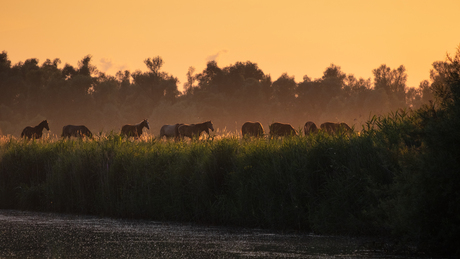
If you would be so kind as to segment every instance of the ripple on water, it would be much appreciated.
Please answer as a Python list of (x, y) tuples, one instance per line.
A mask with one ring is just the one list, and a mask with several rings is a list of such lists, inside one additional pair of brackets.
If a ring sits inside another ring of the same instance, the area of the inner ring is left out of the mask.
[(210, 227), (187, 224), (141, 220), (125, 220), (76, 215), (0, 210), (0, 258), (23, 257), (50, 257), (111, 258), (115, 257), (146, 258), (231, 258), (240, 257), (263, 258), (271, 257), (288, 258), (324, 258), (337, 257), (360, 258), (397, 258), (397, 256), (386, 254), (378, 247), (371, 249), (363, 244), (368, 243), (369, 239), (331, 236), (322, 236), (307, 234), (282, 234), (265, 230), (222, 227)]

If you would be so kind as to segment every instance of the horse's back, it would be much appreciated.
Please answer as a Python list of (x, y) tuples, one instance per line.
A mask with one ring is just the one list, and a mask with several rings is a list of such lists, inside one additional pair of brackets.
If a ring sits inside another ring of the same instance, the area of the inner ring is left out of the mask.
[(28, 126), (24, 128), (21, 134), (21, 137), (25, 136), (31, 129), (31, 128), (32, 127)]
[(175, 137), (179, 137), (179, 127), (185, 124), (179, 123), (177, 124), (175, 124), (174, 127), (174, 131)]
[(243, 124), (242, 129), (242, 133), (243, 137), (248, 136), (252, 136), (256, 137), (263, 136), (264, 132), (263, 128), (260, 122), (247, 122)]
[(340, 131), (346, 132), (347, 133), (351, 133), (352, 131), (352, 129), (345, 123), (340, 123), (326, 122), (322, 124), (321, 124), (320, 128), (325, 131), (329, 134), (334, 134)]
[(196, 129), (195, 126), (195, 124), (181, 124), (183, 125), (179, 125), (178, 128), (179, 137), (184, 138), (182, 137), (187, 137), (191, 138), (199, 134)]
[(25, 127), (21, 133), (21, 137), (26, 137), (30, 139), (33, 138), (37, 139), (41, 138), (43, 129), (46, 128), (48, 131), (49, 129), (49, 128), (47, 120), (43, 120), (41, 123), (34, 127), (29, 126)]
[(276, 123), (271, 124), (269, 128), (270, 130), (270, 135), (275, 136), (282, 136), (297, 135), (297, 133), (293, 127), (289, 124), (287, 124), (275, 122)]
[(167, 125), (163, 125), (160, 130), (160, 138), (162, 138), (164, 136), (168, 137), (166, 138), (174, 137), (178, 137), (179, 133), (178, 129), (179, 127), (180, 126), (184, 124), (179, 124)]
[(340, 126), (345, 132), (352, 133), (353, 131), (353, 129), (347, 124), (342, 122), (341, 124), (340, 122)]
[(68, 137), (70, 138), (71, 136), (71, 132), (72, 134), (71, 129), (72, 125), (67, 125), (63, 126), (61, 137)]
[(183, 124), (179, 126), (178, 127), (178, 133), (181, 135), (183, 135), (189, 132), (191, 127), (191, 125), (187, 124)]
[(63, 126), (62, 130), (61, 137), (65, 137), (67, 134), (67, 130), (66, 129), (68, 125), (64, 126)]
[(21, 137), (26, 137), (31, 138), (31, 135), (32, 127), (28, 126), (24, 128), (21, 134)]
[(122, 132), (125, 132), (129, 131), (132, 127), (132, 125), (123, 125), (122, 128)]
[(83, 125), (81, 126), (81, 130), (80, 132), (84, 131), (83, 135), (85, 135), (89, 137), (93, 136), (92, 135), (91, 131), (85, 126)]
[(191, 138), (199, 138), (199, 137), (203, 131), (209, 134), (209, 130), (210, 128), (213, 132), (214, 130), (213, 125), (211, 121), (206, 121), (206, 122), (195, 124), (179, 124), (178, 129), (179, 137), (183, 138), (185, 136)]
[(309, 121), (305, 123), (304, 128), (304, 134), (307, 135), (311, 133), (317, 133), (318, 129), (315, 123), (311, 121)]
[(320, 125), (320, 128), (325, 131), (329, 134), (333, 134), (335, 131), (336, 127), (335, 123), (329, 122), (325, 122)]
[(125, 135), (129, 137), (130, 136), (135, 136), (137, 135), (137, 131), (133, 125), (124, 125), (123, 127), (122, 125), (121, 134), (124, 135)]
[(125, 135), (129, 137), (133, 136), (134, 137), (136, 138), (143, 134), (142, 130), (144, 126), (145, 127), (148, 129), (149, 129), (149, 124), (146, 118), (143, 121), (138, 124), (134, 125), (127, 124), (127, 125), (122, 126), (121, 133), (121, 135)]
[(160, 137), (161, 139), (164, 135), (165, 137), (165, 127), (169, 125), (163, 125), (160, 130)]
[(82, 137), (84, 136), (91, 137), (92, 135), (91, 131), (85, 126), (83, 125), (77, 125), (79, 126), (71, 125), (66, 125), (65, 127), (64, 125), (62, 132), (61, 137), (66, 137), (70, 138), (71, 136), (78, 137)]

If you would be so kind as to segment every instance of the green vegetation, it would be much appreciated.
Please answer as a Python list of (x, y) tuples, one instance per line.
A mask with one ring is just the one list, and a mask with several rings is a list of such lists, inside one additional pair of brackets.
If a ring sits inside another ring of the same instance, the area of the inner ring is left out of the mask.
[(376, 235), (391, 236), (400, 242), (416, 244), (420, 251), (438, 255), (460, 257), (458, 245), (460, 238), (460, 133), (460, 49), (454, 57), (448, 57), (446, 62), (435, 63), (430, 88), (436, 97), (434, 101), (413, 110), (398, 110), (383, 116), (374, 116), (364, 125), (363, 130), (350, 135), (340, 134), (330, 136), (323, 132), (314, 135), (289, 137), (276, 139), (242, 139), (237, 136), (212, 136), (199, 141), (170, 142), (147, 137), (140, 141), (123, 138), (119, 134), (98, 135), (93, 140), (83, 139), (60, 140), (47, 138), (36, 141), (17, 140), (13, 137), (3, 137), (0, 146), (0, 208), (96, 214), (107, 216), (168, 220), (307, 231), (323, 234)]
[[(388, 152), (375, 147), (370, 137), (329, 136), (322, 133), (314, 136), (267, 140), (261, 139), (244, 140), (233, 137), (191, 142), (131, 141), (112, 134), (95, 140), (45, 140), (27, 142), (22, 140), (8, 139), (2, 145), (1, 176), (1, 204), (3, 208), (32, 209), (95, 214), (124, 217), (133, 217), (239, 225), (276, 228), (288, 228), (326, 232), (346, 232), (366, 233), (373, 224), (362, 215), (363, 206), (377, 205), (378, 196), (365, 187), (386, 185), (391, 183), (387, 166), (393, 163), (385, 159)], [(342, 224), (344, 218), (350, 225)]]

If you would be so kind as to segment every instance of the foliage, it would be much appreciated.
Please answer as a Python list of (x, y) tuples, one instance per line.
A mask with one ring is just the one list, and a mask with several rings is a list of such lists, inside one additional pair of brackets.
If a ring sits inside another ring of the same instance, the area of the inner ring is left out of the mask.
[(390, 187), (386, 199), (381, 202), (380, 206), (385, 215), (385, 222), (394, 234), (416, 242), (421, 250), (447, 256), (459, 257), (460, 253), (457, 242), (460, 238), (460, 196), (457, 190), (460, 185), (459, 163), (460, 159), (460, 153), (458, 147), (460, 143), (460, 136), (458, 132), (460, 125), (460, 48), (454, 57), (448, 57), (446, 62), (436, 62), (432, 71), (433, 85), (436, 101), (424, 106), (410, 114), (400, 111), (386, 117), (376, 118), (370, 121), (364, 135), (373, 136), (377, 145), (388, 149), (394, 158), (393, 183)]
[[(365, 199), (366, 185), (381, 170), (362, 170), (385, 162), (371, 150), (372, 146), (356, 136), (349, 138), (345, 135), (333, 136), (324, 135), (278, 139), (261, 139), (245, 140), (229, 136), (221, 139), (211, 139), (195, 142), (166, 142), (149, 139), (142, 141), (132, 141), (113, 134), (106, 136), (97, 136), (95, 141), (74, 139), (66, 140), (46, 139), (28, 142), (24, 140), (6, 139), (2, 143), (0, 168), (1, 196), (0, 207), (6, 208), (48, 210), (61, 212), (88, 213), (112, 216), (149, 218), (167, 220), (194, 221), (221, 224), (305, 230), (312, 230), (323, 233), (367, 233), (369, 228), (377, 229), (356, 208), (367, 207), (378, 199), (371, 194)], [(335, 225), (325, 225), (322, 219), (326, 216), (335, 221)], [(353, 219), (348, 226), (340, 224), (344, 218)], [(337, 194), (336, 184), (346, 187)], [(361, 157), (356, 162), (352, 157)]]

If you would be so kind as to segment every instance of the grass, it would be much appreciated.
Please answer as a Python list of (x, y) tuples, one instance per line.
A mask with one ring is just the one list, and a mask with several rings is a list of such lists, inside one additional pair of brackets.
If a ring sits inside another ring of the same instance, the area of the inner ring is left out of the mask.
[(348, 210), (341, 210), (336, 225), (345, 217), (361, 218), (354, 211), (354, 207), (365, 206), (365, 202), (358, 204), (355, 198), (363, 192), (366, 179), (376, 177), (383, 170), (374, 166), (378, 164), (385, 164), (381, 156), (372, 153), (372, 143), (367, 143), (356, 136), (348, 137), (343, 135), (335, 137), (323, 135), (274, 139), (240, 139), (233, 135), (186, 142), (160, 141), (150, 138), (139, 141), (128, 140), (114, 134), (98, 137), (94, 140), (67, 140), (47, 139), (29, 142), (12, 138), (2, 140), (0, 176), (3, 184), (1, 188), (2, 197), (0, 205), (4, 208), (47, 210), (62, 212), (86, 213), (122, 217), (134, 217), (167, 220), (192, 221), (214, 224), (224, 224), (305, 230), (314, 230), (318, 228), (321, 232), (348, 231), (347, 226), (327, 228), (321, 222), (322, 214), (333, 208), (336, 203), (345, 206), (349, 201)]

